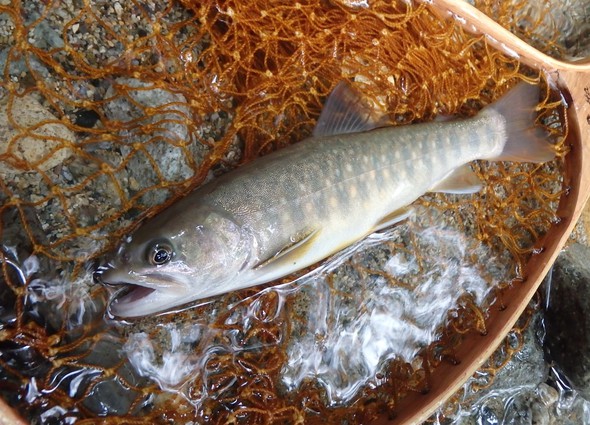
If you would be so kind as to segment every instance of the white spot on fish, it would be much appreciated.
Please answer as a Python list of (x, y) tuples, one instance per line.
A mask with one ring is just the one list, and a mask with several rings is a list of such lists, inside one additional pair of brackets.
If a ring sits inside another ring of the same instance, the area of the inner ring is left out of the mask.
[(347, 163), (345, 167), (346, 171), (348, 172), (352, 172), (353, 170), (353, 168), (351, 164), (349, 163)]
[(358, 193), (358, 191), (356, 185), (351, 185), (349, 189), (349, 196), (351, 199), (355, 199), (357, 197)]
[(449, 147), (452, 146), (452, 141), (450, 135), (447, 135), (444, 139), (445, 145)]
[(335, 209), (336, 208), (340, 205), (339, 204), (337, 197), (333, 196), (329, 199), (330, 207)]

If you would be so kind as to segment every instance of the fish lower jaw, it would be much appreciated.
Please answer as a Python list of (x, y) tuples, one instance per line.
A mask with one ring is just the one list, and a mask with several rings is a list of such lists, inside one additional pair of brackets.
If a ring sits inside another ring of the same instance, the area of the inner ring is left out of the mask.
[(179, 291), (178, 288), (168, 288), (158, 289), (151, 287), (136, 284), (126, 283), (124, 287), (115, 293), (111, 298), (108, 310), (109, 314), (118, 317), (139, 317), (157, 313), (161, 313), (192, 300), (189, 294), (185, 291)]
[(117, 291), (112, 299), (112, 302), (117, 303), (124, 304), (128, 304), (136, 302), (148, 296), (157, 289), (131, 284), (124, 285), (124, 286), (124, 287)]

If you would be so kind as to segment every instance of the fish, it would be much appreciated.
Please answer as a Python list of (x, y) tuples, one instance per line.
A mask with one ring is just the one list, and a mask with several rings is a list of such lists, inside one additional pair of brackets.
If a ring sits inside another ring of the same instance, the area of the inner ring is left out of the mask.
[(482, 183), (469, 165), (473, 160), (510, 161), (541, 163), (554, 159), (555, 151), (544, 130), (535, 125), (535, 107), (539, 100), (539, 87), (522, 81), (498, 101), (487, 106), (473, 117), (398, 126), (385, 126), (349, 82), (340, 82), (326, 101), (311, 137), (252, 161), (201, 186), (145, 222), (121, 243), (113, 258), (97, 272), (101, 282), (112, 287), (123, 287), (110, 295), (109, 312), (116, 317), (137, 317), (168, 312), (195, 301), (273, 281), (314, 264), (375, 232), (400, 222), (411, 214), (411, 204), (426, 192), (473, 194), (481, 189)]

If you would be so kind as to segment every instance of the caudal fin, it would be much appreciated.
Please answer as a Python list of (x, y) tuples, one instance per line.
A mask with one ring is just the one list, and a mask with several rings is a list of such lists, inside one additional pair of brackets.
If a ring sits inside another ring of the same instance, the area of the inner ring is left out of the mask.
[(539, 101), (539, 87), (522, 82), (493, 104), (489, 105), (485, 110), (492, 110), (500, 114), (505, 118), (506, 126), (506, 142), (503, 152), (493, 160), (542, 163), (554, 159), (555, 155), (555, 150), (548, 140), (548, 134), (543, 130), (535, 125), (535, 107)]

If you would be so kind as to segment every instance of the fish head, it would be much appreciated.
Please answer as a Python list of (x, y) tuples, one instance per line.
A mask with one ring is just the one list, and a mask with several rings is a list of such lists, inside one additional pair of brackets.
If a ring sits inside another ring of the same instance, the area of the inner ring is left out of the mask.
[(149, 220), (124, 240), (106, 266), (97, 271), (98, 280), (111, 286), (123, 286), (111, 298), (109, 310), (112, 315), (123, 317), (135, 317), (162, 312), (192, 301), (228, 291), (232, 281), (248, 263), (253, 242), (250, 233), (228, 216), (210, 207), (182, 208), (182, 204), (177, 208), (173, 207)]

